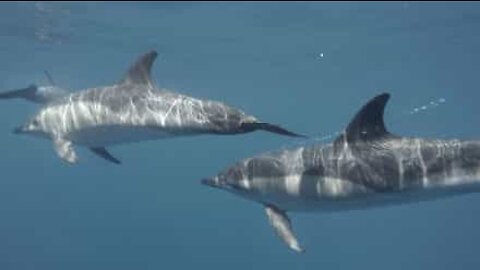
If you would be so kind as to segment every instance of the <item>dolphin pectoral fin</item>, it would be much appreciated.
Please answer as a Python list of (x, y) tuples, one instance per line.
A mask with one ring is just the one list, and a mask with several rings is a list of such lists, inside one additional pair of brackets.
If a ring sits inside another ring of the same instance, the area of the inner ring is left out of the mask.
[(121, 161), (116, 158), (108, 152), (106, 148), (102, 147), (93, 147), (89, 148), (93, 153), (102, 158), (113, 163), (117, 164), (121, 164)]
[(55, 138), (54, 141), (54, 147), (57, 154), (61, 159), (71, 164), (76, 163), (78, 159), (76, 154), (72, 146), (72, 142), (66, 140), (62, 138)]
[(270, 223), (273, 227), (277, 235), (283, 240), (285, 244), (287, 244), (289, 248), (297, 252), (301, 253), (305, 252), (303, 248), (301, 248), (293, 232), (290, 220), (284, 211), (280, 210), (274, 206), (266, 205), (265, 210)]
[(277, 125), (269, 124), (270, 123), (256, 122), (252, 122), (248, 123), (243, 123), (241, 124), (241, 128), (245, 131), (249, 132), (257, 130), (262, 130), (277, 134), (284, 135), (284, 136), (297, 137), (306, 138), (307, 136), (295, 133), (285, 129)]

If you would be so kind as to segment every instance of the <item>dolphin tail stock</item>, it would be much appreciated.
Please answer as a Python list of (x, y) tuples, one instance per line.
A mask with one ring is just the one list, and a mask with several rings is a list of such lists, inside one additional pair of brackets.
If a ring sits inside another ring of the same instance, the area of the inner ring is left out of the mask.
[(241, 128), (247, 132), (251, 132), (257, 130), (262, 130), (281, 135), (293, 137), (307, 138), (307, 136), (300, 134), (295, 133), (285, 129), (277, 125), (261, 122), (252, 122), (248, 123), (242, 123)]
[(37, 90), (37, 86), (35, 85), (31, 85), (26, 88), (11, 90), (0, 93), (0, 99), (4, 99), (23, 98), (30, 98), (34, 96)]

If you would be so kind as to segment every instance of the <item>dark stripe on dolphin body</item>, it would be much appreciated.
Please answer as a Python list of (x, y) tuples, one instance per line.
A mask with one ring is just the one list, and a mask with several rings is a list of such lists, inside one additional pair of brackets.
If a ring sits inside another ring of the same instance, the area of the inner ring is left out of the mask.
[(257, 122), (254, 122), (250, 123), (242, 123), (239, 128), (243, 131), (248, 132), (252, 132), (258, 130), (262, 130), (277, 134), (283, 135), (285, 136), (296, 137), (307, 138), (307, 136), (295, 133), (285, 129), (279, 126), (267, 123)]

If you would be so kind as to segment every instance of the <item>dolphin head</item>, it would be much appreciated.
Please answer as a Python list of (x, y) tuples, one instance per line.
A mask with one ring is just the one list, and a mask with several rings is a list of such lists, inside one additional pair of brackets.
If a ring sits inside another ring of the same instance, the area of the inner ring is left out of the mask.
[(208, 186), (221, 189), (241, 195), (247, 193), (251, 190), (251, 181), (248, 179), (245, 168), (242, 164), (238, 163), (215, 176), (210, 178), (205, 178), (201, 180), (201, 183)]
[(47, 137), (48, 133), (46, 131), (45, 126), (42, 122), (38, 116), (35, 116), (29, 120), (24, 124), (15, 128), (13, 131), (14, 134), (25, 134), (37, 136), (42, 137)]
[(212, 187), (219, 188), (233, 193), (240, 196), (255, 200), (267, 194), (273, 194), (277, 192), (277, 190), (282, 188), (283, 183), (281, 180), (288, 176), (287, 165), (283, 163), (282, 158), (278, 159), (268, 154), (242, 160), (229, 167), (215, 176), (210, 178), (203, 179), (202, 184)]

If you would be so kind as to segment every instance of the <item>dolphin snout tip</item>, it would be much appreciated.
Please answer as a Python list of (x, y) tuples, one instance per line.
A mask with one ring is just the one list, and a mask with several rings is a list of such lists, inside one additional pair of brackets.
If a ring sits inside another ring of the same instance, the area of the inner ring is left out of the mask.
[(206, 185), (210, 185), (210, 183), (212, 180), (208, 178), (204, 178), (200, 180), (201, 184)]
[(204, 178), (202, 179), (201, 180), (201, 184), (212, 187), (216, 187), (218, 186), (214, 178)]
[(23, 127), (19, 126), (21, 127), (17, 127), (12, 130), (12, 133), (15, 134), (20, 134), (24, 133), (24, 131)]

